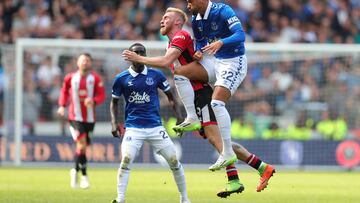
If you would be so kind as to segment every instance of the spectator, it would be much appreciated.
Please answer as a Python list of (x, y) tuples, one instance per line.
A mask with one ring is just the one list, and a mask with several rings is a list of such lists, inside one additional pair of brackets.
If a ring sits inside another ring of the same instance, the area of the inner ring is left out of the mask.
[[(19, 0), (3, 0), (0, 6), (0, 15), (3, 26), (0, 41), (10, 43), (20, 36), (24, 36), (25, 28), (23, 32), (13, 26), (17, 13), (27, 13), (28, 18), (38, 27), (29, 33), (25, 36), (40, 37), (80, 38), (93, 39), (130, 39), (139, 40), (143, 39), (160, 40), (156, 32), (157, 28), (154, 23), (159, 21), (159, 15), (169, 6), (174, 6), (186, 10), (186, 5), (184, 1), (153, 0), (139, 1), (125, 0), (121, 1), (111, 0), (105, 2), (98, 0), (81, 0), (77, 1), (63, 0), (29, 0), (25, 1)], [(258, 42), (272, 42), (277, 41), (289, 43), (294, 42), (346, 43), (360, 43), (359, 7), (357, 1), (328, 1), (330, 2), (307, 0), (303, 1), (297, 0), (289, 1), (275, 0), (271, 1), (255, 0), (228, 0), (227, 2), (234, 10), (243, 23), (243, 27), (249, 34), (246, 40)], [(66, 22), (67, 31), (61, 31), (62, 26), (50, 26), (62, 21)], [(20, 9), (24, 4), (25, 12)]]
[(281, 63), (280, 63), (277, 70), (271, 74), (270, 78), (275, 84), (275, 89), (276, 89), (283, 93), (289, 88), (293, 80), (293, 78), (291, 74), (290, 73), (290, 62), (283, 62)]
[(61, 71), (61, 69), (53, 64), (52, 59), (50, 56), (46, 56), (39, 68), (36, 74), (36, 76), (39, 82), (41, 90), (42, 89), (50, 89), (53, 87), (54, 83), (58, 83)]
[(247, 121), (247, 122), (242, 118), (238, 118), (240, 119), (234, 119), (231, 124), (231, 132), (232, 138), (237, 139), (254, 139), (256, 135), (255, 136), (255, 131), (252, 122)]
[(31, 35), (35, 37), (51, 37), (49, 36), (50, 32), (51, 24), (52, 23), (49, 15), (44, 7), (41, 6), (37, 8), (36, 15), (35, 15), (30, 18), (30, 25), (32, 29), (31, 30)]
[(0, 9), (1, 10), (0, 12), (4, 26), (2, 30), (2, 32), (6, 33), (10, 33), (12, 29), (13, 20), (13, 16), (19, 9), (22, 5), (23, 4), (22, 1), (20, 1), (15, 4), (14, 5), (12, 0), (3, 0), (0, 4), (1, 4)]
[(264, 130), (262, 134), (262, 138), (265, 139), (283, 139), (285, 138), (284, 133), (281, 128), (279, 128), (278, 124), (274, 122), (269, 125), (268, 129)]
[(40, 94), (36, 91), (36, 85), (34, 81), (32, 79), (33, 72), (31, 69), (27, 69), (26, 71), (25, 69), (25, 75), (29, 76), (26, 80), (27, 82), (24, 86), (23, 105), (23, 109), (27, 109), (23, 112), (23, 118), (24, 124), (27, 128), (28, 130), (28, 134), (33, 135), (37, 134), (36, 133), (34, 127), (35, 122), (38, 121), (39, 113), (40, 108), (42, 103)]
[(316, 129), (318, 133), (320, 133), (323, 137), (323, 139), (330, 140), (342, 140), (346, 137), (348, 128), (347, 124), (343, 118), (338, 116), (335, 110), (330, 109), (329, 111), (324, 111), (322, 120), (316, 125)]
[(52, 59), (50, 56), (46, 56), (38, 70), (36, 74), (39, 86), (39, 88), (41, 95), (41, 101), (42, 101), (40, 114), (41, 118), (41, 119), (50, 120), (53, 118), (53, 112), (54, 103), (52, 100), (51, 94), (52, 90), (60, 85), (60, 75), (61, 71), (59, 67), (53, 65)]
[(12, 34), (13, 34), (12, 38), (15, 39), (19, 37), (29, 37), (30, 35), (30, 22), (29, 20), (27, 11), (25, 7), (21, 7), (17, 13), (14, 17), (13, 23), (13, 27)]

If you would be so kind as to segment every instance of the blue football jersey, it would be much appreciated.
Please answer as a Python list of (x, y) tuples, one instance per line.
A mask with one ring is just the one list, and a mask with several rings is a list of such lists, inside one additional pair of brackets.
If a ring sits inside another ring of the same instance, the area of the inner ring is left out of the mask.
[(245, 54), (245, 49), (244, 45), (245, 39), (245, 34), (241, 24), (235, 13), (231, 7), (225, 4), (221, 3), (214, 3), (210, 1), (204, 16), (198, 15), (192, 17), (192, 28), (194, 33), (196, 48), (196, 50), (201, 50), (201, 48), (213, 42), (221, 39), (224, 44), (218, 51), (215, 55), (216, 58), (231, 58), (243, 55)]
[(170, 86), (164, 75), (161, 71), (152, 69), (145, 66), (144, 70), (140, 73), (135, 72), (131, 67), (127, 70), (117, 75), (114, 80), (112, 90), (112, 97), (119, 98), (123, 95), (126, 102), (125, 109), (125, 127), (142, 128), (151, 128), (163, 125), (162, 124), (161, 119), (159, 112), (159, 108), (158, 87), (165, 92), (170, 90)]

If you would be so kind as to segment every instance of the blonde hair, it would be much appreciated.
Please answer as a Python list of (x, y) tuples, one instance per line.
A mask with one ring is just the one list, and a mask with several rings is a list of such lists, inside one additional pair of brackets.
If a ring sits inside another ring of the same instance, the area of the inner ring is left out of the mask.
[(168, 9), (167, 7), (166, 13), (170, 12), (174, 12), (180, 15), (182, 19), (184, 22), (185, 23), (187, 22), (188, 18), (186, 14), (183, 10), (173, 7), (169, 7)]

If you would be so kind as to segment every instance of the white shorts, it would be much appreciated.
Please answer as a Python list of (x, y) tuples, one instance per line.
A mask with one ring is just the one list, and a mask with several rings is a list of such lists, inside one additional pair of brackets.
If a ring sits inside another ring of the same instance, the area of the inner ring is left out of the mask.
[(145, 141), (149, 143), (154, 149), (155, 152), (158, 152), (163, 149), (169, 146), (171, 146), (175, 147), (168, 134), (163, 126), (158, 126), (160, 127), (150, 128), (126, 128), (126, 129), (121, 146), (124, 150), (125, 149), (130, 146), (133, 147), (137, 148), (139, 152), (144, 142)]
[(216, 80), (214, 86), (221, 86), (227, 88), (231, 93), (232, 96), (245, 77), (247, 72), (247, 60), (245, 55), (227, 59), (218, 59), (214, 57), (208, 55), (204, 55), (203, 61), (199, 61), (208, 72), (209, 82)]
[(213, 55), (209, 55), (205, 53), (203, 53), (203, 57), (199, 62), (207, 72), (208, 73), (209, 83), (214, 84), (216, 80), (215, 71), (215, 57)]

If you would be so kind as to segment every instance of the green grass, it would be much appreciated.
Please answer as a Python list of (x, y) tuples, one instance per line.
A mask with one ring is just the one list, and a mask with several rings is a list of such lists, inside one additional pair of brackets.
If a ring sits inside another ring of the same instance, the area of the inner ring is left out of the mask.
[[(255, 192), (259, 177), (255, 171), (240, 172), (241, 179), (245, 186), (245, 191), (240, 194), (234, 194), (226, 199), (221, 199), (216, 196), (216, 192), (223, 187), (226, 180), (224, 172), (218, 172), (214, 173), (203, 170), (186, 170), (187, 185), (189, 196), (193, 203), (211, 203), (220, 202), (233, 203), (237, 202), (248, 203), (298, 203), (345, 203), (360, 202), (360, 174), (357, 172), (286, 172), (278, 171), (272, 179), (267, 189), (260, 193)], [(89, 173), (91, 188), (87, 190), (78, 189), (74, 190), (69, 187), (69, 169), (60, 168), (33, 169), (25, 168), (0, 168), (0, 202), (11, 202), (42, 203), (46, 202), (53, 203), (109, 203), (116, 195), (116, 177), (117, 169), (98, 169), (90, 168)], [(127, 193), (127, 203), (166, 203), (179, 202), (179, 198), (175, 184), (171, 175), (170, 171), (157, 169), (146, 170), (142, 169), (132, 169)]]

